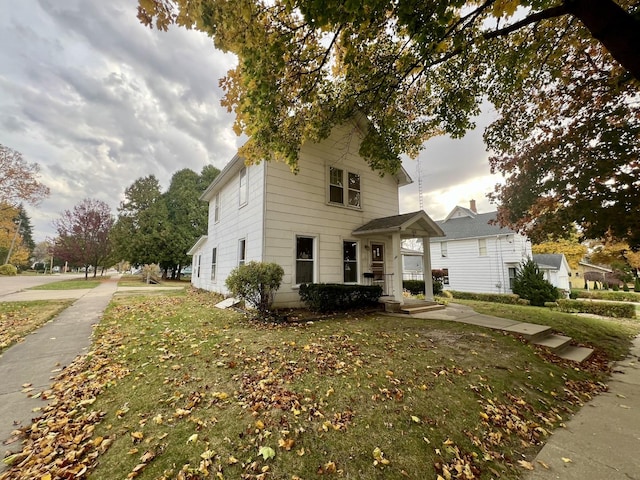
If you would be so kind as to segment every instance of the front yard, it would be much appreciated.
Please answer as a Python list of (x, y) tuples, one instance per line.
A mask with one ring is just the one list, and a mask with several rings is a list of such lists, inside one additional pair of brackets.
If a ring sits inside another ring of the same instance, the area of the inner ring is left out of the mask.
[(83, 478), (102, 479), (125, 478), (308, 479), (312, 478), (389, 479), (460, 479), (519, 478), (530, 463), (551, 429), (560, 427), (576, 409), (604, 388), (608, 360), (619, 357), (639, 327), (631, 322), (588, 319), (571, 315), (576, 331), (591, 331), (580, 339), (599, 349), (593, 361), (580, 365), (553, 360), (515, 337), (467, 325), (430, 320), (354, 314), (313, 322), (281, 325), (252, 323), (239, 313), (212, 308), (218, 296), (192, 291), (185, 295), (115, 298), (98, 327), (91, 354), (73, 363), (43, 397), (58, 398), (31, 430), (24, 451), (11, 458), (13, 468), (0, 478)]

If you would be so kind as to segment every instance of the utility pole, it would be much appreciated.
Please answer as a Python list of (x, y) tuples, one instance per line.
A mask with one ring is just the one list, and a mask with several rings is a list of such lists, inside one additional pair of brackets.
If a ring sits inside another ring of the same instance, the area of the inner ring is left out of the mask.
[(8, 264), (18, 235), (21, 226), (22, 218), (20, 218), (13, 238), (6, 258), (5, 264)]

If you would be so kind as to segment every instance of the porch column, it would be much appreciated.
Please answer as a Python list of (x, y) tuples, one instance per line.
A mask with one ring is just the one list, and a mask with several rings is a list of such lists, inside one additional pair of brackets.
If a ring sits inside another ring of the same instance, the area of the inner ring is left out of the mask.
[(433, 280), (431, 270), (430, 239), (429, 237), (422, 237), (423, 251), (423, 276), (425, 284), (425, 300), (432, 301), (434, 300), (433, 291)]
[(393, 292), (394, 300), (404, 303), (402, 294), (403, 290), (403, 261), (401, 251), (401, 239), (400, 232), (392, 233), (392, 242), (393, 276)]

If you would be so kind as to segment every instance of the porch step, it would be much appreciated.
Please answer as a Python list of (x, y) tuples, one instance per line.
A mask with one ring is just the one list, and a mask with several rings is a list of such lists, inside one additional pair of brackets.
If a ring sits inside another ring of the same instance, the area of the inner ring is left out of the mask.
[(573, 346), (569, 345), (556, 354), (561, 358), (579, 363), (589, 358), (593, 354), (594, 350), (586, 347)]
[(564, 349), (568, 347), (572, 339), (568, 337), (556, 334), (550, 334), (545, 337), (537, 340), (532, 341), (533, 344), (541, 346), (548, 348), (552, 351), (557, 354), (561, 352)]
[(441, 310), (445, 308), (445, 306), (434, 302), (423, 302), (419, 303), (415, 303), (407, 304), (403, 305), (400, 309), (401, 312), (407, 314), (413, 314)]
[(527, 341), (532, 342), (545, 338), (552, 334), (552, 329), (547, 326), (522, 322), (504, 328), (504, 330), (524, 337)]

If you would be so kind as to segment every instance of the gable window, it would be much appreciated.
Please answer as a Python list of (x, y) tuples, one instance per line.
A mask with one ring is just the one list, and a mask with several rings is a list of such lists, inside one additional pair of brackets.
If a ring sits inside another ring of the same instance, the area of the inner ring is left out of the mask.
[(360, 175), (356, 173), (347, 171), (333, 167), (329, 167), (329, 203), (338, 204), (357, 208), (361, 208), (361, 184)]
[(243, 166), (239, 174), (239, 205), (242, 206), (248, 203), (248, 187), (247, 168)]
[(479, 256), (487, 256), (487, 247), (486, 238), (480, 238), (482, 239), (478, 239), (478, 242)]
[(448, 257), (448, 249), (447, 242), (440, 242), (441, 256), (442, 257)]
[(344, 283), (356, 283), (358, 279), (357, 245), (357, 243), (353, 241), (343, 241), (343, 279)]
[(214, 281), (216, 280), (216, 276), (217, 258), (217, 248), (213, 247), (212, 250), (211, 272), (211, 280)]
[(246, 239), (241, 239), (239, 240), (238, 249), (238, 266), (243, 265), (245, 264), (246, 258)]
[(295, 284), (310, 283), (314, 282), (314, 237), (302, 236), (296, 236), (296, 271)]
[(220, 216), (220, 194), (219, 192), (215, 195), (214, 202), (214, 223), (215, 223), (219, 222)]

